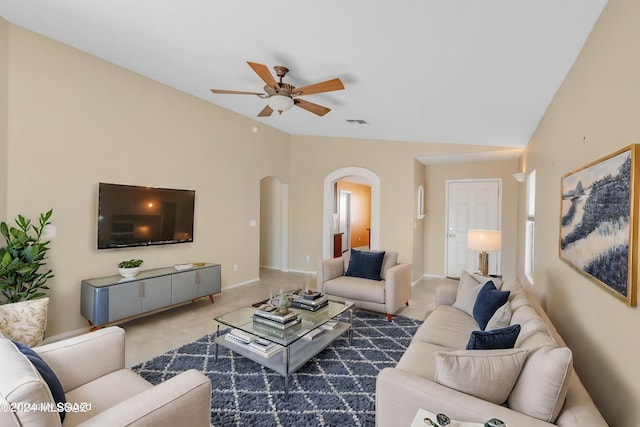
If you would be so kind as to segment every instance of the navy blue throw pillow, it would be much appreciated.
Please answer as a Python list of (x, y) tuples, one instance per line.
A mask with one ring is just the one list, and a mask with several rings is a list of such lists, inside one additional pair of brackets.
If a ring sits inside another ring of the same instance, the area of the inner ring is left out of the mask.
[(513, 348), (521, 329), (519, 323), (502, 328), (488, 331), (473, 331), (467, 344), (466, 350), (483, 350), (506, 349)]
[[(66, 403), (66, 399), (63, 387), (55, 374), (45, 361), (41, 358), (39, 354), (29, 347), (21, 343), (13, 341), (14, 344), (21, 353), (27, 357), (29, 361), (33, 364), (47, 384), (48, 385), (56, 404), (61, 403)], [(59, 414), (61, 422), (64, 421), (65, 415), (66, 415), (64, 411), (60, 411)]]
[(349, 276), (381, 281), (382, 279), (380, 274), (385, 253), (384, 251), (378, 252), (366, 252), (353, 249), (351, 251), (349, 264), (345, 276)]
[(499, 308), (506, 303), (510, 294), (510, 291), (498, 291), (492, 281), (489, 281), (482, 287), (477, 296), (473, 309), (473, 316), (482, 331), (484, 331), (488, 322), (496, 311)]

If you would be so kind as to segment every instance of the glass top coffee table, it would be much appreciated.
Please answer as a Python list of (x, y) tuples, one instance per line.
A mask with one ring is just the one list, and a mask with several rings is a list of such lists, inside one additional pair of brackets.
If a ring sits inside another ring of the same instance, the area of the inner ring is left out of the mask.
[[(220, 333), (220, 325), (218, 325), (215, 342), (215, 362), (218, 358), (218, 344), (280, 374), (285, 377), (285, 399), (288, 398), (288, 390), (289, 376), (345, 333), (349, 331), (349, 342), (351, 346), (353, 337), (352, 318), (354, 304), (350, 302), (329, 300), (328, 305), (320, 310), (313, 312), (301, 309), (292, 308), (288, 310), (300, 314), (301, 322), (285, 330), (255, 322), (252, 318), (258, 307), (244, 307), (227, 313), (215, 318), (216, 322), (241, 331), (251, 336), (277, 344), (281, 350), (269, 357), (252, 350), (247, 344), (229, 340), (225, 335)], [(333, 329), (324, 329), (321, 333), (309, 340), (302, 338), (309, 333), (315, 330), (345, 312), (349, 310), (349, 323), (338, 321)]]

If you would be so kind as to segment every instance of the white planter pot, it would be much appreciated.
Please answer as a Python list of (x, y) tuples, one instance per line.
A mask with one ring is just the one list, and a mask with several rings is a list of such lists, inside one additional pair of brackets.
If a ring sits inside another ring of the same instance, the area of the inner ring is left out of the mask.
[(140, 267), (136, 267), (132, 268), (119, 268), (119, 272), (123, 277), (128, 278), (132, 278), (136, 276), (139, 272), (140, 271)]
[(49, 297), (31, 300), (8, 304), (0, 305), (0, 332), (11, 340), (20, 342), (30, 347), (36, 346), (42, 343), (44, 336), (47, 323), (47, 317)]

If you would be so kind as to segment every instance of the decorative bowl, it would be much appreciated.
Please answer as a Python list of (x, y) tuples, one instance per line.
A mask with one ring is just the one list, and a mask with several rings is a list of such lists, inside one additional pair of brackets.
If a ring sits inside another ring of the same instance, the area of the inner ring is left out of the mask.
[(139, 273), (140, 269), (140, 267), (136, 267), (132, 268), (118, 268), (119, 272), (122, 276), (126, 278), (130, 278), (134, 277)]

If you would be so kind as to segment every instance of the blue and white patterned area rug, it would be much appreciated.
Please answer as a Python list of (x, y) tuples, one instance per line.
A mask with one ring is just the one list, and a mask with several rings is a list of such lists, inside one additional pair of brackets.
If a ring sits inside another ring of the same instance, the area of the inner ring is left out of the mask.
[(214, 360), (214, 333), (131, 368), (151, 383), (158, 384), (185, 370), (194, 369), (201, 371), (210, 378), (212, 383), (211, 422), (214, 427), (247, 426), (375, 426), (375, 390), (376, 376), (384, 367), (394, 367), (422, 322), (410, 318), (395, 316), (389, 323), (383, 315), (355, 310), (353, 321), (354, 326), (353, 345), (349, 346), (348, 333), (342, 336), (291, 376), (289, 382), (289, 399), (284, 400), (284, 377), (220, 346), (218, 362)]

